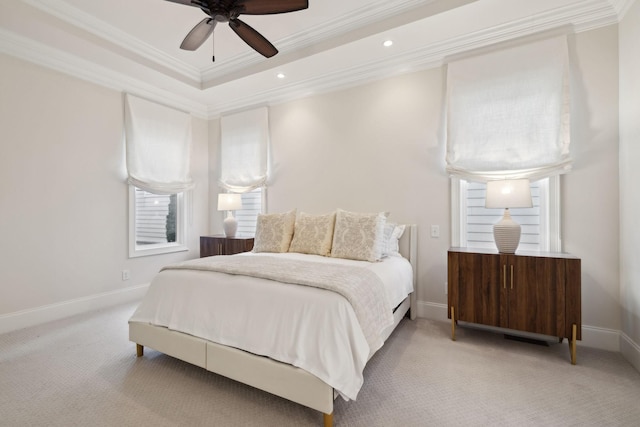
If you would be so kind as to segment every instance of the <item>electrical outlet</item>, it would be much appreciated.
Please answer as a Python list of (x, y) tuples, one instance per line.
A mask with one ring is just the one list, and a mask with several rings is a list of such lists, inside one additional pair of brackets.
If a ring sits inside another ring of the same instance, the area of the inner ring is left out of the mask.
[(122, 281), (126, 281), (130, 279), (130, 271), (128, 270), (122, 270)]
[(431, 225), (431, 238), (439, 238), (440, 236), (440, 232), (439, 225)]

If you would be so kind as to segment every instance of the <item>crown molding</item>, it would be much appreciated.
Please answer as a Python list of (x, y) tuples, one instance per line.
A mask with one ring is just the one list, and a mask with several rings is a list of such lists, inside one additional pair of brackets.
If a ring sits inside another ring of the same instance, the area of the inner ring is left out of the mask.
[[(524, 43), (533, 36), (547, 36), (586, 31), (618, 22), (616, 10), (599, 0), (586, 0), (569, 6), (557, 8), (549, 11), (435, 43), (426, 44), (415, 50), (389, 57), (382, 61), (375, 60), (353, 67), (345, 68), (292, 84), (286, 85), (219, 103), (209, 106), (208, 113), (210, 118), (216, 117), (229, 111), (245, 108), (250, 105), (275, 104), (302, 97), (364, 84), (381, 79), (440, 66), (446, 62), (448, 58), (474, 50), (517, 39), (520, 43)], [(570, 24), (572, 20), (576, 21), (575, 25)]]
[[(233, 73), (241, 69), (259, 64), (264, 59), (250, 50), (223, 61), (218, 61), (201, 71), (197, 68), (189, 65), (118, 29), (93, 16), (86, 13), (70, 5), (63, 0), (20, 0), (23, 2), (74, 26), (93, 34), (121, 48), (129, 51), (158, 65), (180, 74), (199, 86), (205, 82)], [(328, 25), (321, 24), (278, 40), (274, 42), (282, 52), (289, 52), (308, 47), (320, 41), (339, 36), (356, 28), (378, 22), (386, 18), (424, 5), (412, 0), (376, 0), (370, 2), (365, 10), (354, 10)], [(428, 0), (426, 4), (436, 1)]]
[(627, 12), (631, 7), (637, 0), (609, 0), (612, 6), (616, 10), (618, 17), (618, 23), (623, 19)]
[(25, 3), (59, 19), (109, 42), (122, 49), (132, 52), (142, 58), (146, 59), (159, 66), (168, 69), (185, 77), (199, 86), (202, 80), (202, 75), (199, 69), (176, 59), (160, 50), (108, 24), (103, 21), (76, 8), (61, 0), (20, 0)]
[[(75, 56), (4, 30), (0, 29), (0, 51), (17, 57), (115, 90), (128, 92), (190, 112), (196, 116), (208, 119), (215, 118), (226, 112), (238, 110), (255, 105), (265, 105), (283, 102), (302, 97), (364, 84), (372, 81), (442, 65), (450, 57), (481, 48), (516, 39), (522, 39), (550, 31), (581, 32), (616, 23), (635, 0), (581, 0), (570, 5), (442, 41), (423, 45), (415, 50), (389, 57), (383, 61), (374, 60), (356, 66), (339, 69), (315, 77), (242, 96), (238, 96), (205, 104), (98, 65)], [(335, 28), (327, 30), (324, 34), (337, 34), (339, 25)], [(409, 1), (400, 1), (397, 7), (408, 7)], [(374, 20), (377, 13), (371, 13), (369, 19)], [(309, 40), (298, 43), (296, 50), (300, 47)], [(55, 0), (41, 0), (49, 4)], [(36, 0), (21, 0), (30, 3)]]
[[(365, 10), (355, 10), (328, 24), (324, 23), (308, 28), (302, 32), (295, 33), (274, 42), (282, 53), (294, 52), (299, 50), (303, 50), (318, 43), (342, 36), (355, 28), (359, 28), (379, 22), (391, 16), (406, 12), (419, 6), (424, 6), (425, 2), (419, 3), (414, 0), (376, 0), (370, 2)], [(246, 52), (222, 62), (210, 66), (203, 70), (202, 75), (203, 84), (246, 68), (255, 66), (262, 62), (262, 58), (257, 56), (251, 51)], [(436, 0), (428, 0), (426, 4), (434, 2)]]
[(35, 64), (117, 91), (128, 92), (152, 100), (169, 105), (190, 113), (197, 117), (207, 119), (207, 109), (205, 105), (167, 90), (161, 89), (155, 86), (75, 56), (0, 28), (0, 52), (4, 53)]

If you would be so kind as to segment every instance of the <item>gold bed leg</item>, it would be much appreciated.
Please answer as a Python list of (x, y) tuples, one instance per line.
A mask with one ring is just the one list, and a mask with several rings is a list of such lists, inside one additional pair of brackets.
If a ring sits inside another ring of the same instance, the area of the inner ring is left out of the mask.
[(455, 333), (455, 313), (454, 308), (452, 305), (450, 312), (451, 310), (451, 332), (452, 340), (454, 341), (456, 340)]
[(573, 323), (572, 328), (572, 334), (571, 341), (569, 342), (571, 358), (571, 362), (574, 366), (576, 363), (576, 351), (577, 329), (577, 325)]
[(144, 347), (142, 345), (138, 344), (136, 344), (136, 353), (137, 357), (142, 357), (144, 352)]
[(332, 427), (333, 425), (333, 413), (329, 414), (325, 414), (327, 413), (323, 414), (324, 423), (324, 427)]

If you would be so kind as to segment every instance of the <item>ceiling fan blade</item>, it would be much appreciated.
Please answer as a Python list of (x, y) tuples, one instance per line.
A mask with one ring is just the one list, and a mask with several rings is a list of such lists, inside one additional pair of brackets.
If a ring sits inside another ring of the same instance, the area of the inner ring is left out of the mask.
[(210, 18), (205, 18), (196, 25), (187, 35), (183, 41), (180, 47), (181, 49), (188, 50), (192, 51), (198, 49), (204, 42), (212, 33), (217, 23), (216, 19)]
[(292, 12), (309, 8), (308, 7), (308, 0), (239, 0), (236, 4), (242, 8), (241, 14), (254, 15), (276, 14)]
[(200, 7), (199, 2), (195, 2), (191, 0), (165, 0), (172, 2), (187, 5), (198, 7)]
[(273, 56), (278, 53), (278, 50), (262, 35), (250, 26), (239, 19), (231, 19), (229, 24), (233, 31), (244, 41), (255, 50), (259, 53), (268, 58)]

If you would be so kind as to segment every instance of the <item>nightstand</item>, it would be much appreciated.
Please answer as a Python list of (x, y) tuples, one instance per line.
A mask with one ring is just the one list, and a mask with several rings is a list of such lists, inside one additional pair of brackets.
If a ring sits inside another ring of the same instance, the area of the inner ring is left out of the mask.
[(536, 253), (500, 254), (493, 250), (450, 248), (448, 252), (448, 316), (451, 320), (452, 339), (455, 340), (456, 321), (461, 321), (532, 333), (558, 337), (560, 342), (565, 338), (569, 339), (571, 363), (576, 364), (576, 340), (581, 340), (581, 260), (569, 254), (561, 253)]
[(253, 249), (254, 241), (254, 237), (227, 237), (223, 235), (214, 235), (210, 236), (200, 236), (200, 257), (204, 257), (218, 255), (231, 255), (243, 252), (251, 251)]

